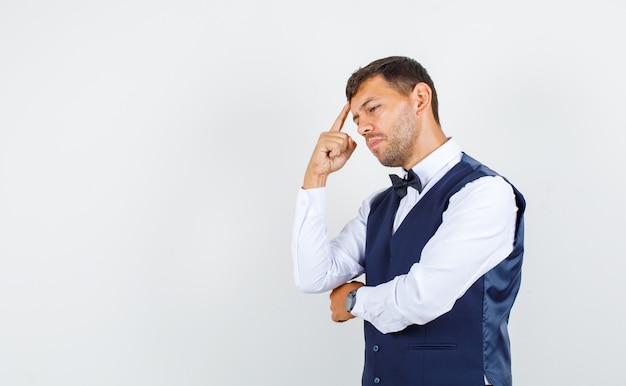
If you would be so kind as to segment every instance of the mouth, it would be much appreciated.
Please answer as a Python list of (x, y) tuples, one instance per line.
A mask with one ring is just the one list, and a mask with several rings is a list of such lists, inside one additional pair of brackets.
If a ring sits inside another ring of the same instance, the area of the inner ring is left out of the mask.
[(367, 141), (367, 144), (370, 149), (370, 150), (374, 150), (375, 147), (380, 144), (383, 140), (383, 138), (377, 137), (373, 138), (369, 138)]

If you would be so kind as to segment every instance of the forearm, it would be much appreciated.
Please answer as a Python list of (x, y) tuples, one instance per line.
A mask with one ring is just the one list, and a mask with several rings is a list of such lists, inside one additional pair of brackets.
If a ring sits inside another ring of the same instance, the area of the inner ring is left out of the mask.
[(315, 293), (324, 292), (334, 288), (346, 282), (363, 272), (358, 260), (362, 247), (358, 237), (355, 238), (356, 224), (348, 225), (335, 240), (330, 241), (327, 229), (325, 211), (326, 204), (325, 197), (325, 189), (313, 189), (311, 190), (300, 190), (297, 201), (296, 212), (294, 218), (291, 249), (294, 273), (294, 280), (297, 286), (301, 291)]
[(360, 288), (357, 294), (357, 301), (352, 313), (369, 321), (382, 332), (387, 333), (401, 330), (411, 324), (425, 324), (448, 312), (473, 283), (507, 257), (512, 249), (515, 229), (516, 207), (511, 187), (501, 179), (487, 177), (469, 185), (451, 200), (448, 210), (443, 214), (443, 222), (421, 252), (421, 258), (407, 273), (379, 286)]

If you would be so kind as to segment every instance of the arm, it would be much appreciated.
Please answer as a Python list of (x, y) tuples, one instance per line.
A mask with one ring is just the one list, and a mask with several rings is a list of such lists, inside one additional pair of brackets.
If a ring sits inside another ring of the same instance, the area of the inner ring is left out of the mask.
[(342, 168), (355, 150), (356, 144), (351, 137), (340, 131), (350, 110), (347, 103), (328, 132), (321, 133), (310, 160), (305, 173), (303, 187), (299, 192), (294, 221), (291, 247), (294, 270), (294, 277), (297, 287), (304, 292), (323, 292), (344, 283), (362, 272), (362, 267), (359, 262), (364, 244), (364, 223), (359, 217), (348, 223), (339, 236), (330, 243), (326, 223), (326, 207), (325, 186), (328, 175)]
[(494, 267), (509, 255), (512, 249), (515, 230), (516, 208), (514, 194), (509, 184), (500, 177), (484, 177), (469, 184), (452, 197), (438, 230), (423, 249), (420, 262), (413, 265), (409, 272), (379, 286), (360, 288), (357, 293), (357, 302), (351, 314), (367, 320), (383, 333), (399, 331), (412, 324), (425, 324), (450, 310), (457, 301), (477, 279)]
[(363, 273), (363, 262), (365, 247), (366, 221), (369, 210), (369, 199), (364, 201), (357, 217), (348, 222), (336, 238), (329, 240), (325, 212), (326, 200), (325, 189), (313, 189), (307, 190), (301, 189), (298, 194), (294, 220), (291, 248), (295, 283), (299, 290), (309, 293), (321, 293), (332, 289), (358, 276)]

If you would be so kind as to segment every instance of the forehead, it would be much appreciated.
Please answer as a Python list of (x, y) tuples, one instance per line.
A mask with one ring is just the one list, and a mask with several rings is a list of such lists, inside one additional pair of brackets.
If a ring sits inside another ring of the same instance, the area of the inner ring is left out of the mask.
[(389, 96), (393, 95), (397, 96), (401, 94), (386, 81), (382, 75), (375, 75), (362, 83), (358, 90), (354, 95), (351, 101), (351, 105), (354, 107), (360, 107), (363, 101), (371, 98)]
[(354, 95), (350, 102), (350, 107), (353, 117), (353, 121), (358, 122), (359, 117), (361, 112), (364, 112), (369, 105), (376, 102), (384, 101), (391, 104), (400, 99), (406, 98), (406, 96), (401, 93), (390, 84), (385, 79), (382, 75), (377, 75), (363, 82), (356, 93)]

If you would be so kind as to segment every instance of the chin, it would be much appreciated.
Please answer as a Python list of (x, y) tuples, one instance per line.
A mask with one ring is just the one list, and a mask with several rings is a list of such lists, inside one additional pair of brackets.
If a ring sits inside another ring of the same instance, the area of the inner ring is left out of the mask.
[(377, 149), (371, 150), (372, 153), (378, 160), (383, 166), (390, 167), (399, 167), (403, 165), (404, 163), (397, 159), (397, 157), (389, 157), (389, 154), (387, 154), (378, 150), (379, 149)]
[(382, 159), (382, 161), (379, 157), (379, 161), (383, 166), (388, 167), (398, 167), (402, 165), (395, 162), (387, 160)]

